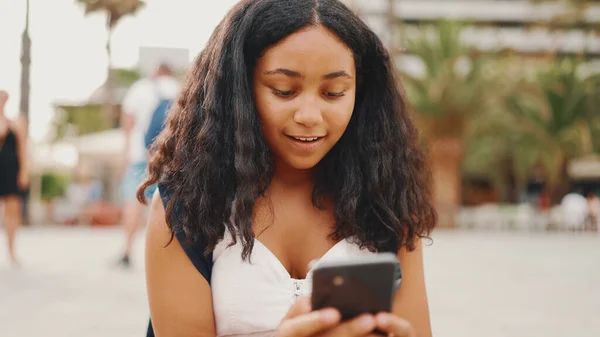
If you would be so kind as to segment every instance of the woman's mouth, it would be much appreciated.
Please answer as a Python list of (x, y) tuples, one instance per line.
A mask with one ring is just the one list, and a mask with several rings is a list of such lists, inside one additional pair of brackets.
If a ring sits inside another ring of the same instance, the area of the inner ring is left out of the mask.
[(291, 142), (292, 148), (301, 153), (305, 154), (309, 154), (316, 150), (322, 142), (325, 137), (323, 136), (294, 136), (286, 135)]
[(323, 137), (301, 137), (289, 136), (292, 138), (299, 141), (306, 142), (311, 142), (316, 141)]

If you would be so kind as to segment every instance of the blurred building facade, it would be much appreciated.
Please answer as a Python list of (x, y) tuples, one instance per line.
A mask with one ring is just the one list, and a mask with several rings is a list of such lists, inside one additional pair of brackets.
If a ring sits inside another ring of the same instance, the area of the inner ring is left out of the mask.
[[(585, 49), (589, 57), (600, 58), (600, 38), (591, 33), (592, 25), (600, 24), (600, 4), (590, 6), (580, 19), (573, 19), (574, 14), (569, 12), (563, 5), (554, 3), (536, 4), (529, 0), (345, 0), (385, 41), (396, 43), (396, 47), (402, 48), (400, 40), (396, 41), (401, 29), (407, 32), (422, 24), (433, 23), (442, 19), (457, 20), (467, 22), (468, 26), (463, 35), (465, 42), (482, 50), (512, 49), (521, 54), (535, 55), (543, 55), (557, 51), (561, 54), (578, 54)], [(555, 27), (551, 32), (546, 24), (551, 24)], [(390, 29), (393, 23), (400, 24), (394, 29)]]

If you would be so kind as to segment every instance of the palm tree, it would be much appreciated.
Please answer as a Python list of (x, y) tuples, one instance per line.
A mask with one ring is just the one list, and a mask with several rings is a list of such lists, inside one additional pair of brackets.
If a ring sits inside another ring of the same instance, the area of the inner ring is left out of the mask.
[(518, 147), (514, 145), (518, 143), (518, 136), (513, 129), (514, 121), (504, 112), (501, 119), (493, 121), (494, 127), (485, 132), (478, 132), (465, 140), (465, 157), (462, 164), (462, 174), (464, 178), (489, 182), (499, 193), (498, 197), (501, 201), (513, 203), (518, 200), (518, 192), (523, 186), (525, 179), (516, 174), (515, 165), (514, 161), (518, 153)]
[(530, 92), (525, 91), (508, 99), (507, 102), (513, 118), (516, 137), (513, 142), (518, 148), (515, 154), (516, 169), (519, 176), (524, 177), (529, 176), (536, 167), (542, 170), (555, 198), (559, 198), (568, 186), (567, 167), (569, 161), (576, 157), (590, 154), (594, 151), (593, 130), (600, 122), (600, 111), (598, 107), (600, 92), (600, 74), (581, 74), (582, 65), (579, 61), (567, 58), (555, 61), (544, 71), (539, 74)]
[(421, 130), (429, 149), (430, 163), (434, 180), (434, 194), (439, 214), (440, 226), (453, 226), (455, 213), (461, 200), (461, 165), (464, 158), (466, 139), (474, 134), (494, 130), (495, 121), (501, 121), (501, 102), (511, 87), (506, 83), (498, 82), (496, 67), (489, 67), (490, 63), (495, 62), (494, 57), (481, 55), (462, 43), (460, 36), (462, 25), (451, 21), (442, 21), (437, 26), (421, 29), (414, 38), (406, 39), (407, 51), (421, 60), (426, 72), (418, 77), (404, 70), (402, 76), (410, 104), (416, 113), (415, 118)]
[(108, 121), (112, 120), (114, 116), (113, 87), (113, 76), (111, 60), (111, 46), (110, 48), (112, 34), (114, 29), (120, 20), (125, 16), (134, 14), (144, 6), (146, 2), (139, 0), (78, 0), (76, 1), (84, 5), (86, 15), (93, 13), (100, 12), (106, 14), (106, 26), (108, 34), (106, 45), (106, 49), (108, 61), (107, 72), (107, 79), (104, 88), (105, 93), (104, 116)]

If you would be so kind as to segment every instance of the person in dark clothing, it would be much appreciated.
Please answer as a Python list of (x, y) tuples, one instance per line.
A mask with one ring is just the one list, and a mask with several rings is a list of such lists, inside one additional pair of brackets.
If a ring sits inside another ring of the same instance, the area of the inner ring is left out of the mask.
[(15, 266), (18, 265), (14, 244), (16, 233), (22, 221), (21, 202), (20, 194), (27, 187), (29, 183), (26, 160), (26, 134), (23, 123), (12, 121), (5, 116), (5, 106), (9, 96), (6, 91), (0, 91), (0, 208), (3, 208), (3, 216), (2, 223), (6, 232), (8, 244), (8, 252), (11, 263)]

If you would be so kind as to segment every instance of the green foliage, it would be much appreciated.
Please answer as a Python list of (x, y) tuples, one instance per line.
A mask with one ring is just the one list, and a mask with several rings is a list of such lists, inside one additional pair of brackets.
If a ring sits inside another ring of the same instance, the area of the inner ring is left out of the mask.
[[(55, 135), (54, 140), (58, 140), (70, 135), (82, 135), (104, 131), (113, 126), (108, 124), (113, 121), (105, 118), (101, 105), (90, 104), (79, 106), (61, 106), (57, 107), (57, 116), (54, 121)], [(141, 78), (140, 73), (133, 69), (114, 68), (113, 71), (113, 80), (117, 88), (128, 88), (135, 82)]]
[(600, 76), (596, 75), (583, 76), (579, 74), (581, 63), (574, 59), (567, 58), (555, 60), (548, 68), (541, 72), (535, 82), (535, 91), (520, 93), (509, 98), (508, 103), (514, 122), (511, 132), (516, 134), (514, 144), (519, 147), (517, 172), (525, 175), (529, 173), (537, 166), (541, 166), (545, 171), (550, 183), (557, 183), (563, 173), (561, 169), (568, 160), (575, 157), (586, 155), (592, 152), (594, 147), (593, 138), (593, 130), (599, 124), (600, 113), (598, 109), (597, 101), (600, 96)]
[(598, 120), (594, 120), (590, 121), (590, 129), (592, 137), (591, 138), (593, 151), (596, 153), (600, 153), (600, 121)]
[(502, 82), (496, 69), (498, 60), (494, 55), (480, 55), (462, 43), (460, 36), (462, 24), (451, 21), (442, 21), (437, 25), (424, 28), (415, 36), (406, 40), (407, 51), (422, 61), (425, 71), (420, 77), (407, 72), (402, 72), (402, 78), (410, 105), (416, 113), (416, 119), (425, 137), (456, 138), (464, 138), (478, 128), (475, 122), (485, 120), (484, 115), (495, 114), (501, 109), (502, 99), (513, 87)]
[(546, 63), (537, 61), (531, 65), (519, 56), (501, 55), (492, 53), (482, 57), (467, 47), (460, 40), (460, 23), (443, 21), (434, 27), (427, 27), (413, 38), (407, 40), (408, 51), (419, 58), (423, 63), (425, 70), (421, 77), (404, 72), (402, 76), (409, 102), (416, 114), (416, 120), (426, 140), (435, 137), (461, 139), (465, 145), (465, 156), (462, 166), (464, 175), (488, 179), (500, 184), (504, 177), (503, 166), (507, 161), (513, 164), (513, 174), (522, 182), (541, 170), (552, 185), (567, 179), (563, 176), (565, 164), (572, 158), (600, 150), (600, 75), (583, 74), (581, 61), (571, 58), (557, 59)]
[[(500, 187), (509, 173), (521, 183), (539, 173), (544, 174), (551, 187), (567, 180), (565, 168), (570, 159), (600, 150), (600, 75), (586, 73), (580, 60), (572, 58), (559, 58), (552, 60), (530, 60), (522, 56), (496, 53), (491, 52), (483, 55), (463, 44), (460, 37), (463, 24), (450, 21), (441, 21), (437, 25), (424, 27), (405, 41), (407, 52), (419, 58), (422, 62), (424, 70), (422, 74), (402, 72), (401, 76), (406, 90), (408, 101), (415, 114), (415, 119), (426, 142), (432, 138), (461, 139), (465, 146), (465, 157), (462, 163), (463, 174), (467, 176), (488, 179)], [(580, 1), (587, 4), (592, 1)]]
[(116, 87), (128, 87), (130, 86), (141, 78), (141, 76), (139, 72), (133, 69), (116, 68), (112, 70), (112, 78), (113, 82)]
[[(103, 115), (102, 107), (99, 105), (85, 105), (83, 106), (63, 106), (59, 107), (58, 115), (55, 121), (55, 131), (56, 129), (54, 140), (58, 140), (70, 135), (83, 135), (103, 131), (109, 129), (110, 127)], [(73, 132), (73, 134), (68, 133)]]
[(47, 201), (64, 196), (67, 187), (69, 182), (68, 176), (56, 173), (48, 172), (41, 175), (41, 196), (42, 200)]
[(558, 59), (539, 71), (537, 77), (528, 83), (518, 82), (518, 90), (506, 99), (506, 107), (501, 120), (489, 121), (490, 115), (486, 122), (494, 126), (468, 139), (466, 157), (463, 166), (464, 173), (470, 176), (485, 177), (498, 183), (502, 182), (502, 175), (499, 169), (504, 161), (510, 158), (513, 165), (512, 171), (522, 184), (535, 173), (543, 173), (551, 187), (567, 181), (564, 169), (565, 165), (570, 159), (581, 156), (600, 150), (600, 112), (597, 108), (600, 95), (599, 75), (579, 76), (581, 63), (573, 59)]

